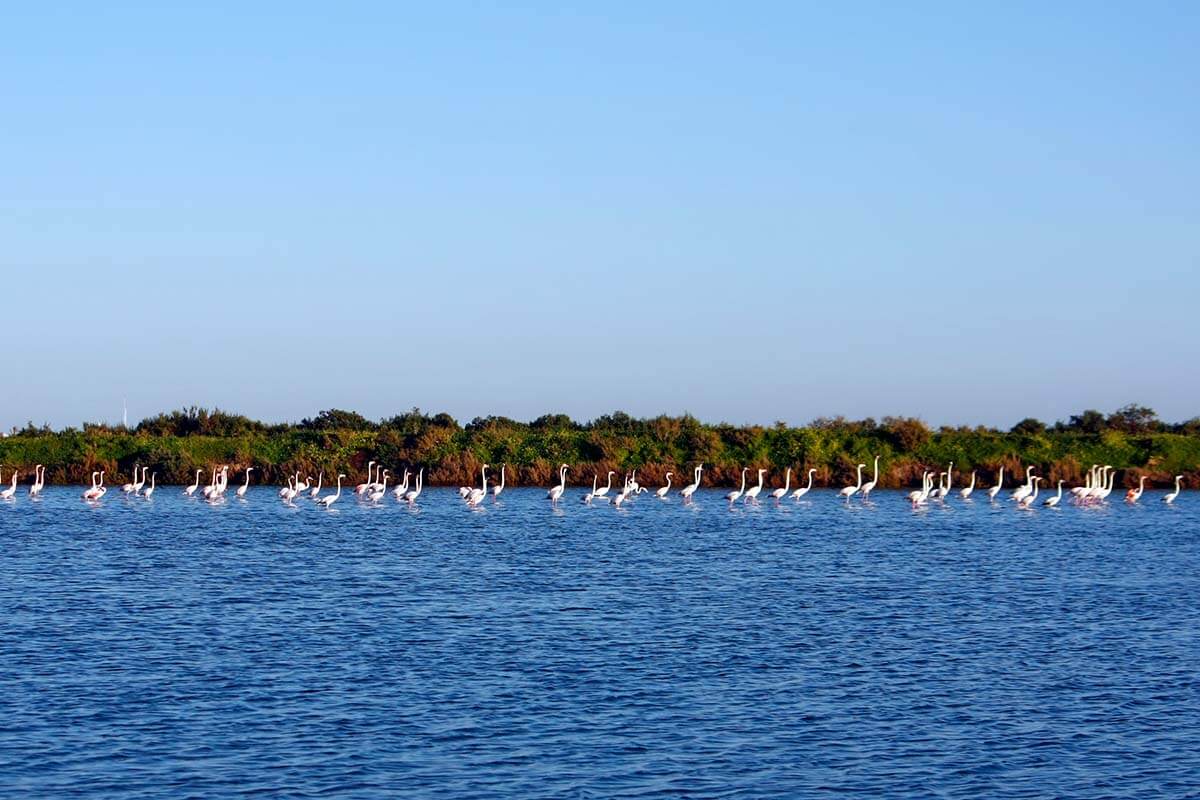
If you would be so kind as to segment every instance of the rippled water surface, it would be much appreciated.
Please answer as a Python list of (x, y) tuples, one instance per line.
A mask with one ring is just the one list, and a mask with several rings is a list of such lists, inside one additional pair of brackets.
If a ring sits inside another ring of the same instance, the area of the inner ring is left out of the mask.
[(815, 491), (811, 502), (729, 509), (716, 492), (690, 506), (643, 496), (626, 508), (582, 506), (574, 489), (555, 512), (539, 490), (507, 489), (498, 502), (470, 511), (451, 490), (427, 490), (415, 510), (389, 502), (375, 509), (346, 497), (329, 512), (283, 505), (269, 488), (215, 507), (163, 486), (152, 502), (112, 496), (91, 508), (66, 488), (0, 505), (0, 793), (4, 797), (497, 797), (735, 796), (1182, 797), (1200, 792), (1200, 505), (1189, 492), (1170, 508), (1148, 492), (1141, 506), (1022, 511), (981, 499), (913, 512), (897, 493), (878, 492), (870, 505), (844, 505), (830, 492)]

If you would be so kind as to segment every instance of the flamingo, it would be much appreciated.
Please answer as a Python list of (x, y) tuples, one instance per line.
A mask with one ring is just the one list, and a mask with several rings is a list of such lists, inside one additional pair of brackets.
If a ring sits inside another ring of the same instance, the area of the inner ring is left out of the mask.
[(692, 497), (699, 487), (701, 482), (703, 464), (699, 464), (694, 470), (694, 481), (682, 489), (680, 493), (686, 502), (690, 502)]
[(975, 488), (976, 480), (976, 474), (973, 469), (971, 472), (971, 480), (969, 485), (960, 490), (960, 497), (965, 500), (969, 498)]
[(246, 496), (250, 482), (250, 474), (254, 468), (252, 467), (248, 467), (245, 472), (245, 483), (236, 490), (236, 497), (243, 498)]
[(616, 472), (609, 470), (607, 478), (608, 482), (606, 486), (599, 489), (594, 493), (594, 497), (605, 497), (612, 487), (612, 477)]
[(288, 476), (288, 485), (281, 493), (286, 503), (291, 503), (299, 493), (299, 491), (296, 487), (298, 484), (298, 478), (292, 476)]
[(671, 486), (671, 480), (673, 473), (668, 471), (665, 476), (666, 480), (666, 485), (656, 490), (655, 493), (656, 497), (663, 499), (668, 496)]
[(907, 497), (912, 504), (914, 508), (923, 504), (928, 496), (931, 487), (930, 480), (931, 473), (927, 470), (924, 470), (922, 478), (922, 489), (910, 492)]
[(403, 500), (405, 494), (408, 490), (409, 486), (409, 482), (410, 470), (405, 469), (401, 483), (393, 491), (394, 497), (398, 500)]
[(1038, 495), (1038, 487), (1042, 479), (1039, 475), (1038, 477), (1033, 477), (1031, 481), (1032, 485), (1032, 492), (1022, 497), (1018, 502), (1019, 508), (1030, 508), (1036, 500)]
[(744, 494), (746, 487), (746, 473), (748, 472), (748, 468), (743, 468), (741, 475), (741, 485), (740, 489), (728, 492), (725, 496), (729, 503), (731, 508), (736, 500)]
[(1034, 468), (1033, 465), (1028, 465), (1026, 472), (1027, 474), (1026, 483), (1019, 487), (1012, 493), (1011, 498), (1019, 502), (1029, 495), (1033, 490), (1033, 479), (1032, 472)]
[(139, 470), (139, 466), (135, 463), (132, 473), (132, 481), (122, 485), (121, 491), (126, 494), (135, 494), (138, 488), (137, 482)]
[(634, 469), (630, 478), (628, 481), (629, 493), (631, 494), (635, 494), (639, 493), (640, 485), (636, 479), (636, 469)]
[(1078, 500), (1088, 495), (1092, 487), (1095, 473), (1098, 468), (1098, 465), (1093, 464), (1085, 478), (1085, 485), (1073, 487), (1070, 491), (1073, 496)]
[(594, 473), (593, 482), (593, 486), (591, 491), (583, 496), (582, 501), (585, 504), (590, 505), (595, 495), (598, 481), (598, 477)]
[(187, 496), (193, 496), (199, 487), (200, 476), (202, 473), (203, 469), (198, 469), (196, 472), (195, 480), (194, 484), (185, 488), (182, 492)]
[(627, 498), (633, 493), (631, 481), (629, 477), (626, 477), (623, 482), (622, 490), (610, 501), (615, 507), (620, 507)]
[(489, 465), (483, 464), (481, 470), (482, 488), (478, 489), (471, 489), (466, 499), (468, 505), (473, 507), (478, 505), (487, 496), (487, 480), (486, 471)]
[(104, 485), (104, 480), (106, 472), (105, 470), (101, 470), (99, 476), (99, 481), (95, 489), (96, 492), (95, 499), (100, 499), (107, 493), (107, 489)]
[(97, 489), (97, 477), (99, 473), (93, 470), (91, 477), (92, 484), (90, 488), (84, 492), (81, 496), (84, 500), (90, 500), (95, 499), (95, 493)]
[(808, 471), (808, 482), (806, 486), (798, 488), (792, 492), (791, 496), (793, 500), (798, 500), (811, 491), (816, 470), (815, 468), (810, 468)]
[(423, 467), (419, 469), (416, 479), (415, 487), (404, 494), (404, 499), (410, 506), (413, 505), (421, 493), (423, 488)]
[(1126, 493), (1125, 500), (1128, 503), (1137, 503), (1144, 492), (1144, 487), (1146, 476), (1142, 475), (1139, 479), (1139, 484), (1136, 489), (1132, 488)]
[[(947, 473), (939, 473), (939, 484), (938, 489), (933, 492), (932, 496), (937, 499), (944, 501), (950, 492), (952, 483), (952, 478), (953, 462), (950, 462)], [(946, 478), (945, 483), (941, 480), (944, 476)]]
[(1178, 474), (1175, 478), (1175, 486), (1174, 490), (1163, 497), (1163, 503), (1172, 504), (1176, 500), (1180, 493), (1181, 489), (1181, 481), (1183, 476)]
[(341, 482), (346, 476), (340, 472), (337, 477), (337, 489), (334, 494), (325, 496), (317, 499), (317, 504), (320, 505), (326, 509), (328, 509), (340, 498), (341, 488)]
[(142, 496), (147, 499), (150, 499), (154, 492), (155, 488), (156, 472), (153, 472), (151, 476), (150, 486), (142, 492)]
[(880, 458), (877, 454), (874, 459), (874, 463), (873, 476), (872, 480), (864, 484), (860, 490), (860, 492), (864, 501), (868, 499), (870, 492), (876, 487), (878, 478), (878, 469)]
[(319, 497), (323, 481), (323, 468), (319, 472), (318, 484), (310, 492), (310, 499), (316, 500)]
[(492, 491), (494, 499), (499, 497), (505, 487), (505, 469), (506, 465), (502, 463), (501, 472), (501, 480), (499, 485), (495, 486)]
[(790, 489), (790, 481), (791, 469), (790, 467), (786, 469), (785, 482), (785, 487), (775, 489), (771, 493), (771, 497), (778, 503), (781, 499), (787, 495)]
[[(562, 464), (559, 469), (560, 484), (551, 488), (546, 495), (551, 501), (552, 505), (556, 505), (558, 501), (565, 491), (566, 474), (568, 470), (568, 464)], [(598, 496), (595, 491), (592, 496)], [(610, 471), (610, 483), (612, 473)]]
[(38, 496), (44, 487), (44, 467), (40, 464), (35, 466), (35, 481), (30, 487), (28, 493), (30, 497), (34, 497)]
[(133, 494), (139, 494), (146, 482), (146, 477), (145, 473), (149, 471), (149, 467), (142, 467), (141, 480), (138, 480), (135, 467), (135, 474), (134, 476), (135, 480)]
[(296, 494), (298, 495), (310, 490), (311, 485), (311, 476), (306, 475), (303, 483), (300, 482), (299, 477), (299, 472), (297, 472), (297, 477), (295, 486)]
[(1058, 490), (1056, 495), (1047, 497), (1043, 502), (1044, 507), (1053, 508), (1059, 505), (1063, 495), (1063, 485), (1065, 481), (1060, 479), (1057, 484)]
[(853, 495), (860, 490), (863, 484), (862, 477), (862, 472), (866, 465), (861, 463), (857, 465), (857, 482), (855, 486), (847, 486), (840, 490), (839, 494), (848, 502)]
[(1108, 475), (1108, 481), (1106, 485), (1102, 485), (1099, 492), (1098, 500), (1102, 502), (1106, 500), (1113, 490), (1114, 486), (1116, 469), (1106, 465), (1105, 470), (1112, 470)]
[(388, 476), (389, 476), (389, 471), (385, 469), (382, 473), (382, 483), (376, 484), (368, 493), (368, 498), (372, 503), (377, 504), (385, 496)]
[(14, 500), (19, 474), (14, 468), (10, 487), (0, 492), (0, 500)]
[(745, 490), (743, 502), (751, 502), (758, 503), (758, 497), (763, 487), (763, 480), (765, 473), (769, 470), (763, 469), (758, 469), (758, 485)]
[(360, 496), (365, 493), (365, 492), (372, 481), (372, 469), (375, 463), (373, 460), (368, 462), (367, 477), (367, 481), (356, 486), (355, 490), (355, 494)]
[(1002, 488), (1004, 473), (1004, 467), (1001, 465), (996, 484), (988, 489), (987, 493), (990, 501), (994, 502), (996, 497)]

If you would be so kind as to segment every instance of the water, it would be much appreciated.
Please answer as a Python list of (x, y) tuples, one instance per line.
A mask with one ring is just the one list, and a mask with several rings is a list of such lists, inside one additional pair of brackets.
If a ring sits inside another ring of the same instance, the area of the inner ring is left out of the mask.
[(690, 507), (643, 496), (627, 509), (581, 506), (577, 489), (553, 512), (539, 490), (507, 489), (499, 503), (472, 512), (449, 490), (427, 490), (415, 511), (390, 502), (374, 509), (345, 496), (332, 512), (283, 505), (268, 488), (214, 507), (163, 486), (151, 502), (108, 495), (100, 508), (83, 505), (76, 489), (48, 489), (44, 500), (0, 504), (0, 795), (6, 798), (311, 797), (610, 797), (707, 796), (1179, 797), (1200, 792), (1200, 529), (1195, 501), (1187, 493), (1171, 508), (1148, 492), (1141, 506), (1022, 511), (981, 499), (913, 513), (898, 493), (878, 492), (869, 508), (817, 491), (810, 502), (730, 511), (715, 492)]

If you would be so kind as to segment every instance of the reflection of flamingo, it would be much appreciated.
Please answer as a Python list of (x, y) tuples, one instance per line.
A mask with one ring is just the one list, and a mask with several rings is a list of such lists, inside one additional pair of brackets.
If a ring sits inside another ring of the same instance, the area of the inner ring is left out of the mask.
[(816, 470), (815, 468), (810, 468), (808, 472), (808, 482), (806, 486), (798, 488), (792, 492), (791, 496), (793, 500), (798, 500), (811, 491)]
[(1163, 501), (1168, 504), (1172, 504), (1179, 495), (1181, 490), (1181, 485), (1182, 475), (1177, 475), (1175, 478), (1175, 487), (1174, 491), (1167, 494), (1163, 497)]
[(671, 480), (673, 473), (668, 471), (665, 476), (666, 480), (666, 485), (660, 488), (655, 491), (656, 497), (660, 498), (666, 498), (669, 493), (671, 486)]

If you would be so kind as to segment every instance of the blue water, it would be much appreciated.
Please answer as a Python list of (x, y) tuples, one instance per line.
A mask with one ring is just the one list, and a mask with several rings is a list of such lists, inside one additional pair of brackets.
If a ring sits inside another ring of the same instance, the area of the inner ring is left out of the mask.
[(878, 492), (869, 507), (817, 491), (810, 502), (730, 510), (715, 492), (690, 507), (644, 495), (626, 509), (581, 506), (577, 489), (552, 511), (540, 490), (507, 490), (498, 503), (471, 511), (449, 490), (427, 490), (416, 510), (389, 502), (375, 509), (345, 497), (331, 512), (283, 505), (269, 488), (215, 507), (165, 486), (151, 502), (108, 495), (98, 508), (81, 503), (77, 489), (49, 489), (43, 500), (0, 504), (0, 798), (440, 797), (882, 796), (891, 797), (1181, 797), (1200, 793), (1200, 507), (1189, 492), (1170, 508), (1149, 492), (1140, 506), (1018, 511), (1010, 503), (954, 502), (914, 513), (897, 493)]

